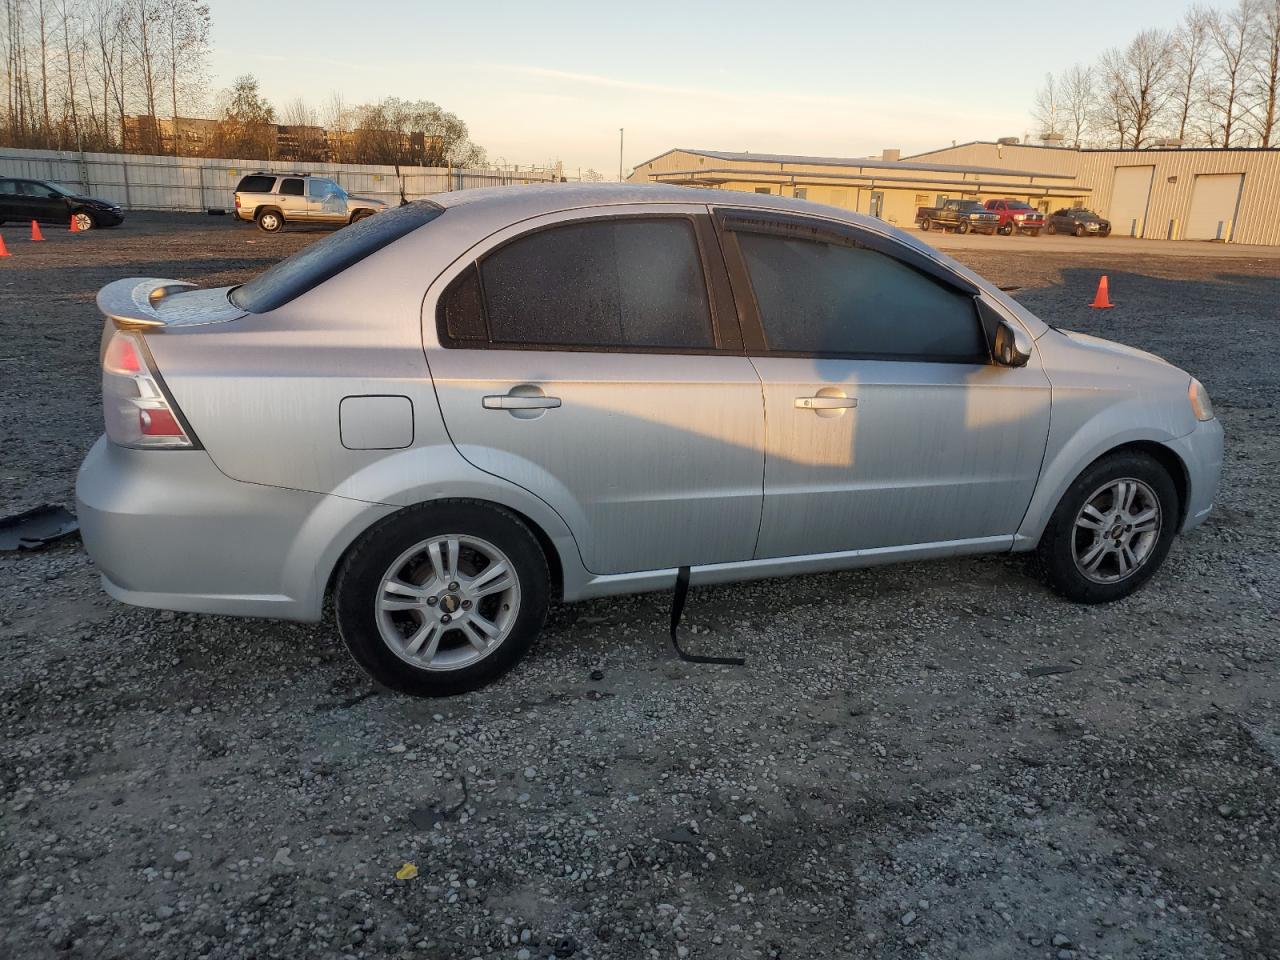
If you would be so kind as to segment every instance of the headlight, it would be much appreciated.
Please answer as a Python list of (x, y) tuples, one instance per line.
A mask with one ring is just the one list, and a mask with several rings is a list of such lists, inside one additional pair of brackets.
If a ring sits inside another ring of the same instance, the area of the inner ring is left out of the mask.
[(979, 219), (982, 215), (978, 213), (972, 213), (968, 215), (970, 219)]
[(1013, 219), (1020, 221), (1027, 219), (1025, 214), (1015, 214)]
[(1194, 413), (1199, 421), (1211, 421), (1215, 416), (1212, 404), (1206, 389), (1198, 379), (1192, 378), (1189, 385), (1188, 392), (1189, 400)]

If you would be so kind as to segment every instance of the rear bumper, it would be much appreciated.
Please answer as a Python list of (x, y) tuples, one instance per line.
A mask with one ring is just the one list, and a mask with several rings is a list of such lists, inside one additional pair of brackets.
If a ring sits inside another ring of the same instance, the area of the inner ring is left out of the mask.
[(104, 588), (116, 599), (142, 606), (195, 612), (308, 620), (320, 619), (328, 576), (344, 550), (360, 531), (395, 508), (337, 497), (240, 482), (222, 475), (205, 451), (151, 451), (127, 449), (98, 438), (78, 473), (76, 493), (78, 518), (85, 547), (102, 574)]

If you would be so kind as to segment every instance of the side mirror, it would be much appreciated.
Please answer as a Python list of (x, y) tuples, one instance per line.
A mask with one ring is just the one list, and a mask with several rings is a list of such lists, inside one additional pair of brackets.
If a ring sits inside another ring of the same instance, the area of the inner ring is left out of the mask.
[(1028, 363), (1031, 353), (1031, 342), (1028, 334), (1021, 327), (1016, 327), (1008, 321), (1002, 320), (997, 325), (993, 340), (993, 353), (995, 360), (999, 365), (1016, 368), (1024, 366)]

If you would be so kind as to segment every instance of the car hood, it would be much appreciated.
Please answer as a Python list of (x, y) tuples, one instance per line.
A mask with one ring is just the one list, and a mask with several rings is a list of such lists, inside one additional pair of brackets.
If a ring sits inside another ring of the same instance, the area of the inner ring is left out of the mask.
[(1112, 341), (1079, 332), (1064, 330), (1057, 331), (1077, 344), (1104, 353), (1108, 353), (1155, 362), (1167, 366), (1172, 366), (1167, 360), (1155, 354)]
[(348, 201), (357, 201), (361, 203), (382, 206), (387, 206), (386, 201), (372, 196), (348, 194)]

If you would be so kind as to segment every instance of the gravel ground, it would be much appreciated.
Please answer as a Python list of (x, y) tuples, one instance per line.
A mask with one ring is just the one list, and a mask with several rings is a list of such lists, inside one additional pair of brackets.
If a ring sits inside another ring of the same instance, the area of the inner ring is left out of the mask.
[[(995, 242), (956, 253), (1052, 321), (1147, 348), (1195, 371), (1208, 385), (1228, 434), (1221, 504), (1206, 526), (1177, 542), (1162, 572), (1139, 595), (1103, 609), (1072, 606), (1047, 593), (1011, 558), (970, 559), (694, 590), (687, 616), (691, 647), (748, 654), (746, 668), (690, 666), (673, 659), (663, 632), (668, 600), (659, 594), (557, 608), (536, 654), (499, 684), (465, 698), (420, 702), (374, 690), (341, 649), (331, 621), (315, 626), (156, 612), (120, 606), (100, 593), (92, 564), (76, 544), (0, 560), (0, 956), (31, 958), (503, 957), (1076, 958), (1255, 958), (1280, 956), (1280, 553), (1277, 548), (1280, 258), (1168, 258), (1113, 246), (1060, 253)], [(316, 237), (299, 232), (273, 237), (206, 217), (135, 217), (122, 229), (31, 244), (12, 226), (3, 232), (14, 257), (0, 262), (1, 493), (5, 514), (44, 502), (71, 504), (75, 467), (99, 431), (96, 288), (123, 275), (173, 276), (214, 285), (240, 280)], [(1105, 270), (1118, 309), (1094, 313), (1083, 306)]]

